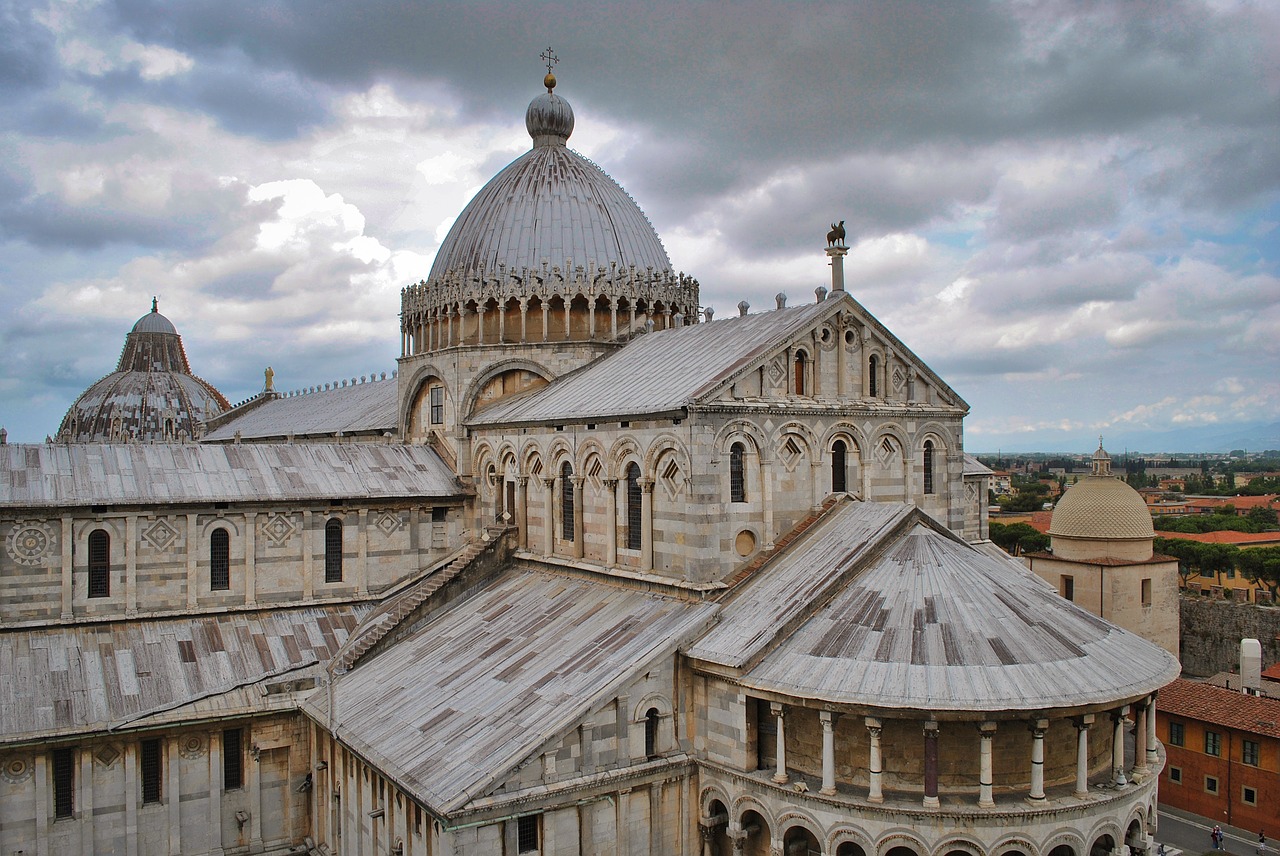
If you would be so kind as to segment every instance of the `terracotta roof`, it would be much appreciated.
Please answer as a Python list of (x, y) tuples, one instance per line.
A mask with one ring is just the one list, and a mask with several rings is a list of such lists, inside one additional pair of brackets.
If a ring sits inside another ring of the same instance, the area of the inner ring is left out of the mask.
[(1261, 676), (1264, 678), (1269, 680), (1280, 681), (1280, 662), (1262, 671)]
[(1224, 530), (1216, 532), (1200, 533), (1189, 533), (1156, 531), (1156, 536), (1161, 538), (1186, 540), (1204, 543), (1213, 543), (1230, 544), (1240, 546), (1254, 546), (1280, 544), (1280, 531), (1257, 533), (1248, 533)]
[(1225, 505), (1232, 505), (1238, 511), (1251, 509), (1255, 507), (1262, 507), (1266, 508), (1276, 506), (1280, 500), (1280, 495), (1215, 497), (1189, 497), (1186, 501), (1187, 506), (1193, 508), (1219, 508)]
[(1169, 715), (1183, 717), (1255, 734), (1280, 738), (1280, 700), (1253, 696), (1179, 678), (1160, 691), (1156, 708)]

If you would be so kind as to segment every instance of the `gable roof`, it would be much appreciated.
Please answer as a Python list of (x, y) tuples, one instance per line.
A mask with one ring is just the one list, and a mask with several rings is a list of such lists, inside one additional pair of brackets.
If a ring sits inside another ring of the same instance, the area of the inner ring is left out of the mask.
[(1261, 697), (1178, 678), (1161, 691), (1157, 701), (1157, 711), (1167, 716), (1176, 716), (1280, 739), (1280, 699)]
[(837, 308), (831, 301), (673, 328), (637, 336), (624, 347), (529, 394), (503, 400), (474, 415), (468, 422), (479, 426), (508, 423), (565, 421), (676, 412), (694, 401), (699, 393), (738, 367), (765, 355), (768, 350), (790, 335)]
[(383, 379), (315, 392), (277, 397), (256, 406), (239, 415), (232, 411), (224, 416), (218, 427), (201, 438), (203, 442), (228, 442), (234, 440), (238, 432), (243, 439), (257, 439), (314, 436), (333, 436), (340, 432), (346, 434), (395, 432), (397, 425), (397, 382), (393, 379)]
[(247, 444), (243, 445), (163, 444), (93, 444), (0, 445), (0, 507), (46, 507), (127, 503), (150, 504), (335, 499), (342, 498), (453, 497), (463, 492), (453, 473), (431, 447), (367, 443), (337, 444)]
[(571, 577), (516, 566), (465, 600), (451, 604), (405, 639), (334, 679), (331, 711), (321, 693), (304, 703), (305, 712), (327, 725), (345, 743), (439, 813), (453, 812), (480, 796), (547, 742), (618, 692), (627, 679), (703, 627), (716, 609), (715, 605), (653, 594), (593, 578)]

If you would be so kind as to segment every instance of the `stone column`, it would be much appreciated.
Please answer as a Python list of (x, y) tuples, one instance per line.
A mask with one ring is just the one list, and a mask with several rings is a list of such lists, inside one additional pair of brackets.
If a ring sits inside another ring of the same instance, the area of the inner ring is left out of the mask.
[(939, 727), (936, 721), (930, 720), (925, 722), (924, 729), (924, 788), (923, 807), (928, 808), (937, 808), (940, 804), (938, 793), (938, 733)]
[(813, 458), (811, 462), (811, 506), (815, 511), (821, 508), (823, 497), (830, 485), (830, 479), (824, 479), (822, 471), (823, 463), (821, 459), (820, 450), (815, 448), (813, 452)]
[(1129, 709), (1127, 705), (1112, 712), (1113, 728), (1112, 767), (1114, 784), (1119, 788), (1128, 784), (1124, 767), (1125, 760), (1124, 741), (1124, 727), (1125, 717)]
[(576, 475), (571, 478), (574, 487), (573, 506), (574, 513), (573, 530), (573, 556), (581, 559), (584, 555), (584, 536), (585, 532), (583, 516), (584, 503), (583, 498), (584, 477)]
[(1145, 750), (1147, 765), (1154, 766), (1158, 764), (1158, 744), (1156, 734), (1156, 694), (1153, 693), (1148, 699), (1146, 710), (1147, 721)]
[(186, 516), (186, 583), (187, 605), (188, 609), (196, 608), (199, 586), (197, 567), (197, 557), (199, 552), (197, 530), (197, 515), (189, 512)]
[(255, 543), (257, 513), (250, 512), (245, 515), (244, 531), (245, 593), (245, 603), (251, 606), (256, 604), (256, 541)]
[(1089, 730), (1095, 719), (1094, 714), (1086, 714), (1075, 719), (1074, 724), (1077, 730), (1077, 759), (1076, 782), (1074, 795), (1081, 798), (1088, 797), (1088, 788)]
[[(34, 827), (36, 851), (37, 856), (46, 856), (48, 849), (48, 840), (51, 829), (51, 822), (49, 816), (51, 789), (49, 774), (53, 755), (44, 753), (34, 755), (33, 766), (35, 829)], [(23, 852), (15, 849), (15, 856)], [(78, 807), (73, 805), (73, 809)]]
[(641, 489), (641, 545), (640, 570), (647, 571), (653, 569), (653, 495), (654, 483), (652, 479), (642, 477), (639, 481)]
[(761, 481), (760, 489), (761, 493), (763, 510), (764, 544), (763, 549), (767, 551), (773, 549), (775, 536), (773, 514), (773, 490), (772, 467), (770, 463), (762, 459), (758, 468)]
[(125, 519), (126, 535), (123, 546), (125, 554), (126, 615), (136, 615), (138, 606), (137, 585), (137, 522), (138, 514), (128, 514)]
[(554, 491), (555, 477), (542, 477), (541, 481), (544, 487), (544, 513), (543, 530), (544, 540), (543, 551), (545, 556), (551, 556), (554, 551), (555, 520), (554, 515)]
[(702, 844), (701, 849), (702, 856), (714, 856), (713, 849), (714, 828), (707, 822), (709, 818), (699, 818), (699, 831)]
[(611, 567), (617, 565), (618, 535), (617, 511), (618, 501), (617, 494), (619, 479), (613, 478), (607, 478), (602, 480), (606, 490), (607, 504), (606, 548), (605, 565)]
[[(302, 528), (299, 534), (299, 539), (301, 546), (301, 562), (303, 578), (303, 595), (305, 599), (309, 599), (313, 596), (315, 583), (313, 561), (313, 554), (311, 542), (312, 512), (305, 509), (302, 513)], [(416, 533), (417, 529), (416, 525), (412, 527), (411, 532)]]
[(527, 325), (528, 303), (528, 298), (519, 298), (518, 303), (520, 314), (520, 343), (523, 344), (527, 342)]
[(358, 511), (357, 518), (357, 554), (356, 558), (357, 590), (358, 594), (363, 595), (368, 592), (368, 510), (363, 508)]
[(73, 546), (74, 542), (74, 529), (71, 517), (64, 515), (61, 519), (61, 619), (68, 619), (74, 616), (74, 586), (73, 582), (74, 564)]
[(819, 715), (821, 723), (823, 736), (822, 751), (822, 762), (823, 768), (821, 793), (825, 795), (832, 795), (836, 793), (835, 772), (834, 721), (835, 717), (831, 711), (820, 711)]
[(1133, 774), (1145, 774), (1147, 770), (1146, 750), (1147, 740), (1147, 719), (1146, 710), (1149, 702), (1146, 698), (1134, 704), (1135, 740), (1135, 748), (1134, 765), (1132, 769)]
[(1047, 719), (1037, 719), (1032, 722), (1031, 728), (1033, 739), (1032, 746), (1030, 800), (1038, 802), (1045, 800), (1044, 781), (1044, 739), (1049, 723)]
[(500, 344), (506, 342), (506, 312), (507, 306), (505, 300), (499, 302), (497, 309), (499, 321), (498, 342)]
[(516, 478), (516, 524), (518, 528), (518, 543), (520, 547), (527, 548), (528, 544), (527, 519), (527, 486), (529, 477), (521, 475)]
[(993, 759), (992, 754), (993, 738), (998, 726), (994, 721), (986, 721), (979, 724), (978, 728), (980, 733), (980, 756), (979, 793), (978, 806), (984, 808), (989, 808), (995, 805), (993, 797)]
[(549, 301), (545, 299), (541, 303), (542, 311), (542, 341), (545, 342), (549, 340), (549, 332), (548, 328), (549, 320)]
[[(477, 344), (484, 345), (484, 329), (486, 309), (482, 298), (477, 304), (476, 317), (477, 315)], [(500, 309), (500, 319), (502, 314)]]
[(784, 707), (779, 703), (771, 703), (771, 711), (776, 718), (776, 771), (772, 779), (775, 783), (784, 784), (790, 780), (786, 770), (785, 739), (785, 722)]
[(164, 742), (166, 749), (166, 790), (166, 805), (168, 826), (169, 854), (182, 854), (179, 765), (177, 739), (169, 739)]
[(865, 722), (869, 735), (869, 750), (868, 765), (869, 783), (868, 802), (879, 803), (884, 801), (882, 790), (882, 778), (881, 739), (882, 721), (875, 717), (866, 717)]
[(208, 839), (211, 853), (222, 853), (222, 810), (221, 805), (223, 789), (222, 752), (222, 731), (208, 731), (209, 821), (208, 826), (209, 830)]
[(727, 834), (731, 842), (732, 850), (732, 854), (744, 854), (748, 833), (744, 830), (735, 822), (731, 821), (728, 828)]
[[(80, 818), (82, 853), (95, 853), (94, 808), (94, 791), (92, 771), (93, 765), (92, 753), (83, 749), (78, 752), (79, 769), (77, 782), (78, 786), (78, 801), (75, 806), (75, 814)], [(41, 795), (47, 791), (40, 790)]]
[(124, 754), (125, 808), (125, 816), (124, 829), (126, 845), (126, 856), (138, 856), (138, 758), (138, 745), (135, 739), (126, 739), (124, 745)]
[(571, 339), (571, 308), (572, 298), (564, 300), (564, 324), (565, 328), (564, 335), (564, 339), (567, 341)]

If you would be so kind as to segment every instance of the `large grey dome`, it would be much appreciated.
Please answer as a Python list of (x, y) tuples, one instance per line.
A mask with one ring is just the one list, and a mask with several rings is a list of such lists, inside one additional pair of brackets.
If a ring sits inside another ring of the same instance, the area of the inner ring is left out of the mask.
[(451, 271), (465, 278), (484, 270), (493, 276), (501, 262), (510, 271), (540, 267), (544, 259), (550, 266), (579, 265), (608, 269), (612, 263), (624, 269), (633, 265), (639, 270), (669, 271), (671, 262), (653, 226), (628, 193), (592, 162), (567, 148), (566, 142), (574, 122), (572, 109), (564, 99), (549, 92), (535, 97), (526, 114), (526, 124), (535, 146), (496, 175), (463, 210), (439, 249), (428, 280), (437, 281)]
[(151, 312), (139, 319), (128, 334), (116, 371), (97, 381), (78, 397), (63, 419), (58, 435), (60, 440), (72, 442), (172, 441), (197, 438), (204, 421), (229, 409), (229, 403), (215, 387), (192, 374), (180, 337), (172, 323), (159, 313), (154, 299)]

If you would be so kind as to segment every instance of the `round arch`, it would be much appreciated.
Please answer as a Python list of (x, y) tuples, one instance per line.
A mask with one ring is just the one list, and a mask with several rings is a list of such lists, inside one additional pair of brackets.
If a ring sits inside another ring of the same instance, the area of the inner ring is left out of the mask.
[(933, 856), (986, 856), (986, 852), (982, 845), (973, 839), (960, 835), (951, 835), (940, 840), (934, 847)]
[(444, 379), (444, 372), (433, 362), (429, 362), (417, 367), (402, 388), (409, 392), (398, 401), (398, 424), (404, 437), (410, 435), (411, 417), (414, 406), (430, 380), (437, 379), (444, 388), (446, 403), (451, 396), (451, 389)]
[(752, 451), (758, 456), (767, 456), (768, 445), (763, 431), (755, 424), (746, 420), (735, 420), (721, 427), (716, 436), (713, 446), (717, 454), (723, 455), (727, 454), (731, 445), (734, 440), (745, 440), (750, 442)]
[(882, 835), (877, 845), (876, 852), (877, 856), (925, 856), (929, 853), (929, 849), (914, 831), (903, 827), (889, 830)]
[[(830, 831), (823, 852), (837, 856), (866, 856), (875, 852), (875, 847), (871, 839), (861, 830), (851, 825), (845, 824), (838, 824)], [(847, 853), (851, 848), (857, 848), (851, 853)], [(841, 854), (841, 847), (845, 849), (846, 853)]]
[[(229, 517), (212, 517), (202, 522), (200, 526), (199, 533), (199, 537), (204, 543), (209, 538), (214, 530), (218, 528), (226, 528), (230, 536), (238, 538), (242, 536), (242, 529)], [(293, 514), (285, 514), (286, 517), (292, 518)]]
[(548, 383), (555, 379), (555, 374), (549, 369), (533, 360), (518, 358), (506, 360), (492, 364), (474, 378), (460, 399), (458, 410), (460, 418), (467, 418), (473, 415), (477, 401), (489, 382), (503, 374), (514, 371), (526, 371), (536, 375)]

